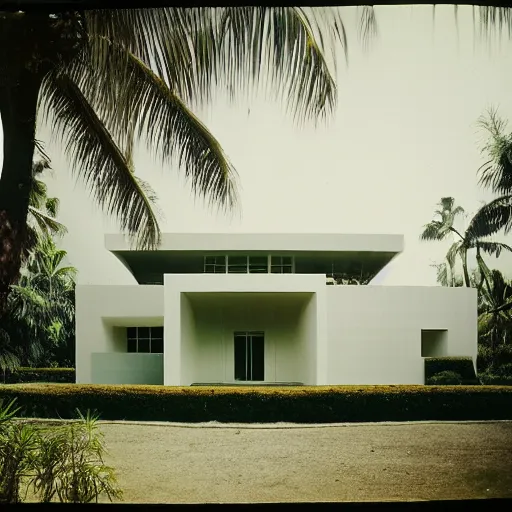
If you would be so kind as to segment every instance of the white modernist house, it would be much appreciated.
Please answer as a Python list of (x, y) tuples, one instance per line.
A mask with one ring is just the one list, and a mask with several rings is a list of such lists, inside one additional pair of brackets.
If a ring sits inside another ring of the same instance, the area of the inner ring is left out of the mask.
[(106, 235), (106, 248), (122, 262), (139, 283), (134, 285), (78, 285), (76, 292), (76, 377), (78, 383), (178, 385), (236, 383), (300, 383), (306, 385), (367, 384), (424, 384), (424, 358), (432, 356), (469, 356), (477, 360), (477, 298), (475, 289), (413, 286), (405, 287), (366, 285), (372, 278), (403, 250), (403, 237), (395, 235), (291, 234), (164, 234), (158, 251), (133, 251), (123, 235)]

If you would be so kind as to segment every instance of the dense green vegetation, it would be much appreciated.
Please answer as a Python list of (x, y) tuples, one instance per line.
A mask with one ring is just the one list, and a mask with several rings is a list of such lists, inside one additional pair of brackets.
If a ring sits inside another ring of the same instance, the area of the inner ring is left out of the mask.
[(65, 264), (66, 251), (59, 249), (57, 245), (67, 230), (57, 219), (59, 203), (57, 198), (47, 197), (47, 187), (42, 179), (44, 172), (50, 170), (50, 162), (41, 149), (41, 159), (33, 165), (33, 176), (29, 215), (27, 223), (30, 236), (26, 239), (23, 251), (24, 255), (20, 278), (16, 284), (12, 285), (0, 328), (0, 368), (4, 373), (20, 366), (33, 366), (46, 367), (57, 366), (74, 367), (74, 324), (75, 302), (74, 296), (76, 269)]
[[(512, 327), (512, 281), (504, 276), (499, 270), (490, 268), (484, 259), (484, 255), (498, 258), (504, 252), (511, 252), (512, 248), (504, 242), (491, 239), (493, 235), (501, 233), (508, 235), (512, 228), (512, 134), (506, 132), (506, 122), (500, 118), (495, 110), (491, 110), (480, 118), (480, 125), (487, 133), (487, 141), (481, 149), (486, 161), (478, 171), (479, 183), (496, 194), (497, 198), (482, 206), (468, 221), (464, 230), (459, 227), (465, 215), (464, 208), (456, 205), (453, 197), (443, 197), (435, 211), (435, 218), (425, 226), (420, 238), (426, 241), (452, 240), (444, 261), (436, 265), (438, 282), (444, 286), (463, 286), (476, 288), (478, 293), (478, 328), (479, 342), (477, 366), (480, 380), (485, 384), (512, 384), (512, 347), (510, 334)], [(444, 377), (444, 382), (451, 382), (455, 379), (465, 379), (459, 374)], [(471, 269), (467, 258), (473, 252), (477, 265)], [(462, 269), (462, 276), (457, 272)], [(429, 375), (430, 380), (435, 376)]]
[(103, 420), (141, 420), (191, 422), (217, 421), (222, 422), (286, 422), (311, 423), (434, 420), (459, 420), (512, 419), (512, 388), (495, 386), (333, 386), (248, 388), (242, 387), (192, 387), (55, 384), (17, 384), (0, 386), (0, 399), (10, 400), (16, 398), (22, 416), (44, 418), (73, 418), (75, 409), (96, 411)]
[[(54, 501), (73, 503), (85, 503), (97, 501), (100, 496), (105, 496), (110, 499), (121, 497), (122, 492), (117, 485), (114, 470), (105, 464), (103, 460), (105, 449), (102, 433), (98, 429), (96, 418), (88, 413), (85, 417), (78, 411), (78, 421), (52, 425), (36, 424), (16, 419), (20, 412), (19, 408), (14, 408), (15, 401), (11, 399), (10, 403), (0, 402), (0, 504), (18, 503), (24, 501), (30, 492), (31, 501), (37, 501), (46, 503)], [(72, 418), (76, 418), (76, 410)]]

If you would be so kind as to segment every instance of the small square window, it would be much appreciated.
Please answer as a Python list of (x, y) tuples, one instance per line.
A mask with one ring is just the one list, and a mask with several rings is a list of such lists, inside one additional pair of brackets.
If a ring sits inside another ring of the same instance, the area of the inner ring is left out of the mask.
[(151, 342), (151, 353), (163, 353), (163, 339), (152, 339)]
[(138, 344), (138, 353), (149, 353), (150, 351), (150, 340), (148, 339), (140, 339), (139, 337)]
[(127, 330), (127, 338), (134, 339), (138, 338), (137, 337), (137, 328), (135, 327), (128, 327)]
[(128, 339), (127, 342), (127, 352), (129, 353), (133, 353), (137, 352), (137, 340), (135, 339)]

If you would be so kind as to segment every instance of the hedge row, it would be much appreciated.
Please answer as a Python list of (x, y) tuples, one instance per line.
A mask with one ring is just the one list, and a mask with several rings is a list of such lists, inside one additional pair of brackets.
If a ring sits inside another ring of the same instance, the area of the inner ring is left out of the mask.
[(476, 375), (474, 365), (471, 357), (432, 357), (428, 358), (425, 358), (425, 384), (437, 384), (435, 377), (440, 374), (445, 374), (445, 372), (453, 372), (460, 375), (461, 379), (461, 384), (468, 385), (476, 385), (481, 384)]
[(16, 398), (22, 416), (45, 418), (76, 418), (76, 409), (95, 411), (105, 420), (141, 420), (191, 422), (285, 422), (308, 423), (431, 420), (485, 420), (512, 419), (512, 388), (492, 386), (326, 386), (283, 388), (274, 387), (256, 388), (234, 387), (194, 387), (40, 384), (0, 385), (0, 401)]
[(63, 383), (75, 383), (75, 368), (41, 368), (21, 367), (14, 370), (6, 371), (5, 376), (5, 383), (25, 383), (40, 382)]

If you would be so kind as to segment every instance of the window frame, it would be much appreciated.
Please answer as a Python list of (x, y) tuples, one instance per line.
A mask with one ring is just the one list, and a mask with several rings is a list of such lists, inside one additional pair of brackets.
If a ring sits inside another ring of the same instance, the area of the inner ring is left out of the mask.
[[(163, 326), (131, 326), (126, 328), (126, 352), (136, 354), (164, 354), (164, 335)], [(149, 351), (139, 351), (139, 341), (149, 341)], [(162, 342), (162, 351), (153, 351), (152, 348), (152, 340)], [(148, 329), (148, 337), (139, 337), (139, 329)], [(130, 343), (135, 341), (135, 350), (129, 350)], [(153, 336), (153, 332), (157, 329), (161, 330), (161, 335), (156, 333)], [(130, 335), (130, 329), (135, 329), (135, 335), (133, 336)]]

